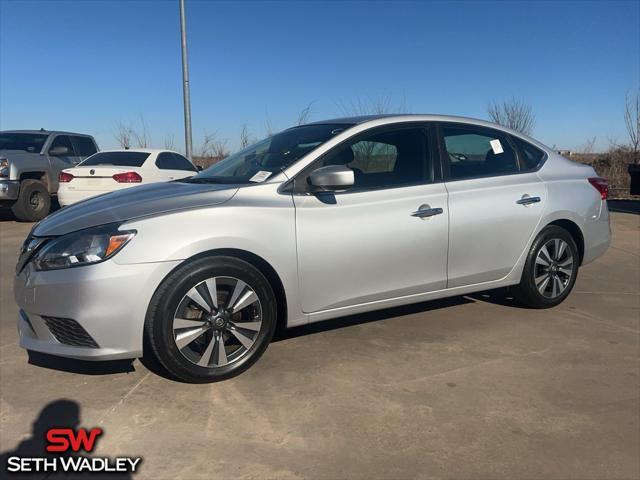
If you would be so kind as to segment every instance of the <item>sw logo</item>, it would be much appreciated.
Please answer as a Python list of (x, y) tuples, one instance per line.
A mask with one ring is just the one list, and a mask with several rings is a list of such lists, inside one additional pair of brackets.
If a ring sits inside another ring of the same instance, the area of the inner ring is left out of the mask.
[(75, 430), (71, 428), (51, 428), (46, 433), (46, 452), (53, 455), (42, 457), (34, 457), (28, 458), (16, 456), (9, 457), (5, 466), (6, 471), (14, 473), (23, 472), (38, 472), (51, 474), (57, 472), (135, 472), (142, 459), (138, 457), (119, 457), (113, 458), (76, 455), (80, 451), (90, 453), (95, 450), (98, 438), (105, 432), (100, 428), (96, 427), (90, 429), (82, 428)]
[(70, 428), (54, 428), (47, 431), (46, 437), (48, 444), (46, 448), (46, 452), (68, 452), (69, 450), (76, 452), (83, 450), (90, 453), (94, 450), (97, 438), (103, 434), (103, 429), (95, 427), (89, 430), (82, 428), (75, 432)]

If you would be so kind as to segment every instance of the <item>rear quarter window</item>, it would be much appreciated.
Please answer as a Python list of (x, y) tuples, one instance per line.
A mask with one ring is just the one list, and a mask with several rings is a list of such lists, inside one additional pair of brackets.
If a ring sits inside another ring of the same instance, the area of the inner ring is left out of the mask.
[(159, 154), (156, 160), (156, 165), (159, 169), (168, 170), (179, 170), (196, 171), (196, 167), (184, 157), (178, 154), (171, 152), (164, 152)]
[(516, 137), (512, 137), (513, 142), (514, 142), (519, 150), (522, 169), (522, 171), (530, 171), (538, 168), (543, 160), (545, 155), (545, 152), (523, 140)]

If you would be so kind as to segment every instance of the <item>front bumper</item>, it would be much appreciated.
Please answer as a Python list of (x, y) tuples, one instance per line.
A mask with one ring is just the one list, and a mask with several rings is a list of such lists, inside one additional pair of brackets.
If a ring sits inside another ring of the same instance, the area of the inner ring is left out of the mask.
[[(15, 279), (14, 286), (15, 299), (20, 309), (18, 323), (20, 346), (26, 349), (65, 357), (89, 360), (109, 360), (141, 357), (142, 353), (144, 322), (148, 305), (157, 287), (170, 271), (178, 265), (180, 261), (121, 265), (112, 259), (95, 265), (39, 272), (29, 263)], [(91, 342), (78, 342), (73, 340), (82, 329), (96, 345), (90, 347)], [(73, 321), (73, 331), (63, 331)]]
[(0, 200), (15, 200), (18, 198), (20, 187), (20, 182), (16, 180), (0, 180)]

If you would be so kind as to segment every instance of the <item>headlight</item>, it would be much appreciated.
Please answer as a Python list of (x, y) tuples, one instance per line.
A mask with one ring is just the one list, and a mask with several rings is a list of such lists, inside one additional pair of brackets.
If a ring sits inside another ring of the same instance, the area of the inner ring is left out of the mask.
[(65, 235), (54, 239), (47, 243), (36, 255), (33, 261), (36, 270), (51, 270), (82, 266), (101, 262), (113, 256), (125, 246), (135, 235), (136, 231), (119, 231), (117, 223), (96, 228), (89, 229)]
[(9, 177), (9, 163), (8, 159), (4, 158), (0, 158), (0, 177)]

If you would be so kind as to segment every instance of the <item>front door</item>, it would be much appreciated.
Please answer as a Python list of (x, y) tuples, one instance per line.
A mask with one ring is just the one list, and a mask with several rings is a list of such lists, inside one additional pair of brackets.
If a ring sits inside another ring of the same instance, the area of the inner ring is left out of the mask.
[(80, 160), (76, 155), (74, 148), (68, 135), (57, 135), (52, 141), (50, 147), (49, 145), (47, 153), (53, 172), (53, 174), (49, 180), (51, 192), (56, 192), (58, 188), (58, 175), (61, 170), (74, 167)]
[[(447, 195), (443, 182), (434, 182), (431, 142), (426, 126), (390, 127), (363, 133), (338, 146), (297, 177), (294, 198), (296, 216), (298, 268), (303, 310), (308, 313), (380, 301), (442, 289), (446, 287), (446, 271), (448, 232)], [(307, 175), (315, 169), (327, 165), (346, 165), (354, 170), (356, 184), (345, 191), (332, 193), (305, 192)]]

